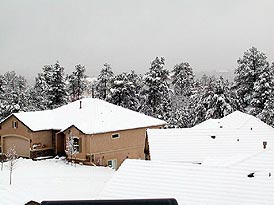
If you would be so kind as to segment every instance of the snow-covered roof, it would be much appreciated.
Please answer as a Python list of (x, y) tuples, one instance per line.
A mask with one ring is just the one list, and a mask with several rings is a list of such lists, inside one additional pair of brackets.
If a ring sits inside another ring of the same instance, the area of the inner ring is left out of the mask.
[[(237, 112), (219, 120), (208, 120), (208, 122), (201, 123), (204, 125), (191, 128), (177, 129), (151, 129), (147, 130), (148, 138), (151, 160), (173, 161), (182, 162), (189, 162), (202, 163), (210, 158), (212, 159), (217, 157), (221, 160), (215, 160), (225, 165), (238, 161), (253, 153), (254, 154), (263, 150), (263, 143), (267, 142), (266, 148), (273, 147), (274, 143), (274, 129), (255, 118), (248, 115), (238, 112)], [(240, 127), (236, 124), (229, 126), (229, 123), (233, 124), (238, 118), (242, 119)], [(239, 118), (242, 114), (243, 118)], [(246, 121), (244, 117), (248, 117)]]
[[(16, 117), (33, 131), (46, 130), (53, 129), (60, 130), (64, 130), (71, 126), (75, 126), (85, 134), (90, 134), (107, 132), (153, 126), (162, 125), (166, 123), (166, 122), (119, 106), (115, 105), (99, 99), (93, 98), (85, 98), (71, 103), (52, 110), (41, 111), (31, 112), (27, 112), (13, 113)], [(80, 100), (81, 102), (81, 110), (80, 107)]]
[[(253, 178), (247, 177), (251, 173), (249, 169), (236, 168), (230, 167), (231, 168), (209, 166), (171, 162), (138, 160), (128, 159), (124, 162), (108, 183), (106, 187), (100, 195), (100, 199), (112, 199), (155, 198), (175, 198), (179, 205), (200, 204), (252, 204), (256, 205), (263, 204), (271, 204), (274, 200), (274, 171), (272, 167), (269, 172), (256, 175), (256, 171)], [(273, 158), (264, 159), (269, 161)]]
[(273, 128), (265, 123), (263, 122), (259, 119), (253, 116), (239, 111), (236, 111), (220, 119), (210, 119), (203, 122), (193, 127), (195, 129), (219, 129), (217, 128), (228, 129), (247, 130), (254, 129), (258, 130), (262, 129), (273, 130)]

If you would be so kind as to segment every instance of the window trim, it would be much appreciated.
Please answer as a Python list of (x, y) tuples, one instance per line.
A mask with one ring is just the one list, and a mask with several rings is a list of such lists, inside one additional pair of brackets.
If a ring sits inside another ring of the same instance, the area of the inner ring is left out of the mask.
[[(108, 159), (107, 162), (107, 166), (113, 169), (117, 169), (117, 159)], [(113, 167), (113, 161), (115, 161), (115, 167)], [(110, 167), (109, 162), (111, 162), (111, 166)]]
[[(116, 139), (120, 138), (120, 134), (118, 133), (113, 133), (111, 136), (112, 139)], [(115, 135), (117, 135), (117, 137), (112, 137)]]
[(82, 153), (82, 145), (80, 141), (82, 140), (82, 139), (76, 136), (73, 136), (73, 140), (76, 139), (78, 140), (78, 142), (76, 145), (74, 140), (73, 147), (78, 149), (75, 151), (78, 153)]
[(13, 129), (17, 129), (18, 127), (18, 121), (12, 121), (12, 127)]

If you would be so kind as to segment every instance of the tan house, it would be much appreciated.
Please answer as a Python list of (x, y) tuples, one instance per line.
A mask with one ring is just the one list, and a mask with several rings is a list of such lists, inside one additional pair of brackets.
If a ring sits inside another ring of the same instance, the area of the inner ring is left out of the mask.
[(126, 158), (145, 159), (144, 151), (146, 131), (147, 128), (160, 128), (166, 124), (164, 121), (150, 117), (98, 99), (90, 98), (85, 98), (52, 110), (30, 112), (14, 113), (0, 123), (0, 148), (3, 153), (7, 152), (8, 148), (14, 145), (19, 156), (30, 158), (35, 158), (45, 156), (62, 155), (66, 154), (66, 145), (69, 137), (73, 137), (74, 144), (78, 153), (73, 156), (77, 161), (81, 161), (86, 164), (94, 164), (104, 166), (110, 166), (117, 169)]

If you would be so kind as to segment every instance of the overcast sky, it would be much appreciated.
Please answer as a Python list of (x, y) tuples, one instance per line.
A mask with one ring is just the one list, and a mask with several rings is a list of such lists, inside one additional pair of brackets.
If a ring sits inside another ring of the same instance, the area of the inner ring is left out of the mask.
[(151, 61), (157, 56), (164, 56), (166, 60), (166, 68), (171, 69), (174, 65), (184, 61), (189, 62), (195, 71), (212, 70), (234, 70), (236, 66), (236, 60), (243, 55), (244, 51), (253, 46), (266, 53), (270, 62), (274, 61), (274, 0), (268, 0), (138, 0), (12, 0), (0, 0), (0, 75), (9, 70), (13, 70), (29, 79), (33, 79), (45, 64), (53, 64), (58, 60), (66, 69), (66, 73), (70, 73), (79, 62), (87, 67), (87, 75), (96, 76), (105, 62), (110, 63), (115, 73), (133, 70), (139, 73), (147, 72)]

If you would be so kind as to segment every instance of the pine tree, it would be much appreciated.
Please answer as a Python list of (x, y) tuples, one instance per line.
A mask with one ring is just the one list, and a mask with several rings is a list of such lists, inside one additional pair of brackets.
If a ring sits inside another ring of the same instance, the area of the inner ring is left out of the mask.
[(35, 85), (31, 91), (33, 95), (32, 99), (31, 97), (31, 102), (32, 100), (34, 106), (31, 108), (36, 110), (53, 109), (63, 105), (67, 103), (67, 93), (65, 88), (64, 69), (62, 66), (61, 67), (58, 61), (53, 65), (47, 65), (42, 68), (43, 72), (38, 74), (38, 77), (36, 78)]
[(88, 77), (85, 79), (85, 83), (86, 87), (85, 90), (83, 94), (83, 96), (88, 97), (92, 97), (93, 99), (96, 95), (95, 96), (97, 82), (97, 78), (92, 78)]
[(216, 119), (221, 118), (227, 115), (236, 110), (241, 109), (239, 102), (235, 97), (236, 95), (231, 92), (231, 89), (228, 81), (225, 81), (221, 76), (218, 80), (214, 77), (209, 77), (203, 76), (198, 85), (194, 101), (195, 109), (194, 107), (193, 112), (194, 120), (193, 125), (197, 124), (211, 118)]
[(72, 101), (79, 100), (82, 96), (87, 86), (85, 80), (87, 76), (85, 74), (85, 67), (80, 64), (79, 64), (75, 66), (75, 70), (72, 74), (68, 76), (68, 82), (69, 84), (68, 89), (71, 102)]
[(252, 99), (250, 103), (251, 107), (249, 113), (255, 116), (256, 116), (261, 113), (265, 106), (265, 103), (270, 100), (273, 96), (271, 98), (271, 94), (273, 91), (273, 85), (271, 85), (271, 82), (273, 78), (273, 76), (270, 71), (270, 67), (267, 67), (258, 77), (257, 81), (254, 84), (252, 96)]
[(266, 59), (267, 59), (266, 55), (258, 50), (257, 48), (253, 47), (244, 52), (244, 56), (237, 61), (238, 65), (235, 71), (235, 80), (234, 78), (235, 83), (234, 87), (238, 95), (242, 100), (243, 106), (246, 110), (254, 115), (260, 113), (263, 108), (264, 104), (268, 98), (269, 88), (268, 84), (269, 82), (269, 77), (270, 73), (269, 64)]
[(274, 63), (272, 63), (272, 66), (270, 70), (271, 77), (272, 75), (270, 82), (266, 87), (270, 87), (271, 88), (268, 99), (265, 101), (263, 110), (256, 116), (266, 123), (271, 126), (274, 127)]
[(26, 111), (28, 106), (28, 102), (27, 98), (28, 94), (28, 90), (29, 90), (26, 79), (22, 76), (18, 75), (13, 71), (9, 72), (7, 72), (2, 76), (1, 74), (0, 79), (0, 119), (6, 117), (12, 113), (18, 112), (21, 111)]
[(50, 73), (52, 77), (49, 81), (49, 87), (48, 94), (51, 102), (50, 107), (51, 108), (55, 108), (63, 105), (67, 103), (67, 94), (65, 88), (64, 72), (64, 68), (60, 66), (59, 62), (58, 61), (53, 65), (51, 67), (51, 72), (53, 73)]
[(187, 62), (182, 62), (181, 64), (177, 65), (175, 65), (172, 71), (172, 77), (171, 75), (172, 84), (174, 87), (174, 91), (177, 96), (189, 96), (191, 95), (191, 91), (193, 87), (194, 81), (194, 76), (192, 68)]
[(108, 96), (110, 92), (110, 87), (114, 74), (110, 65), (110, 64), (105, 63), (104, 66), (100, 72), (97, 83), (96, 88), (96, 97), (98, 97), (100, 99), (107, 100), (109, 96)]
[(36, 111), (50, 109), (50, 106), (51, 102), (48, 93), (49, 88), (49, 84), (46, 82), (44, 73), (40, 73), (39, 72), (38, 77), (35, 78), (35, 82), (34, 86), (30, 89), (29, 100), (30, 103), (29, 104), (28, 110), (31, 111)]
[(109, 98), (109, 102), (129, 109), (137, 111), (140, 105), (138, 97), (139, 97), (140, 86), (139, 81), (139, 76), (133, 71), (130, 73), (124, 73), (114, 76), (111, 86)]
[(148, 115), (162, 119), (168, 119), (170, 114), (171, 108), (170, 96), (169, 89), (168, 78), (169, 80), (169, 74), (168, 70), (164, 69), (165, 61), (166, 60), (162, 57), (160, 58), (156, 57), (156, 59), (152, 61), (151, 66), (148, 72), (145, 74), (144, 79), (144, 83), (145, 85), (143, 93), (144, 97), (144, 102), (141, 111)]
[(182, 62), (181, 64), (177, 65), (175, 65), (172, 71), (171, 79), (171, 83), (173, 88), (173, 92), (171, 92), (171, 96), (172, 110), (170, 114), (170, 118), (168, 119), (168, 123), (169, 127), (177, 127), (181, 128), (190, 127), (191, 125), (191, 120), (189, 110), (191, 106), (190, 105), (190, 97), (192, 94), (194, 82), (194, 74), (191, 66), (186, 62)]

